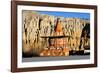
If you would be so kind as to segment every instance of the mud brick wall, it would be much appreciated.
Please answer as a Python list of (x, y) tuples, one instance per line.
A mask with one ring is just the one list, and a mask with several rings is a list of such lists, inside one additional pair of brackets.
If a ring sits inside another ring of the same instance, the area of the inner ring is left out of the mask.
[[(22, 18), (23, 16), (23, 26), (22, 24), (23, 28), (22, 33), (23, 33), (22, 38), (23, 44), (22, 42), (23, 46), (23, 52), (27, 52), (32, 51), (33, 53), (37, 53), (36, 54), (41, 52), (44, 48), (45, 47), (47, 47), (49, 45), (48, 38), (43, 39), (43, 38), (40, 37), (43, 36), (53, 36), (55, 32), (54, 29), (56, 25), (57, 19), (58, 17), (52, 16), (47, 15), (43, 14), (39, 14), (38, 12), (32, 11), (25, 11), (25, 10), (21, 13), (23, 14)], [(66, 38), (67, 43), (68, 42), (67, 44), (71, 51), (72, 50), (76, 50), (83, 49), (82, 45), (84, 45), (84, 42), (84, 40), (81, 39), (82, 31), (86, 24), (87, 24), (87, 22), (90, 27), (89, 20), (82, 19), (76, 18), (67, 18), (59, 17), (60, 18), (62, 22), (62, 28), (64, 35), (66, 35), (67, 37), (67, 35), (71, 37)], [(80, 40), (81, 41), (82, 41), (81, 43), (81, 44), (80, 44)], [(82, 48), (79, 48), (80, 45), (82, 46), (80, 47)]]

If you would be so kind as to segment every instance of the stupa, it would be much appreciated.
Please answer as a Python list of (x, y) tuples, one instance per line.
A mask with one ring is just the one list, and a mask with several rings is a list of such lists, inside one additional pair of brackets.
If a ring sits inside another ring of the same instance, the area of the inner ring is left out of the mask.
[(49, 44), (48, 48), (44, 48), (44, 49), (40, 54), (40, 56), (69, 56), (69, 48), (67, 46), (66, 42), (66, 38), (63, 32), (62, 27), (62, 23), (60, 19), (58, 17), (56, 24), (54, 34), (53, 36), (49, 36), (48, 39), (49, 37)]

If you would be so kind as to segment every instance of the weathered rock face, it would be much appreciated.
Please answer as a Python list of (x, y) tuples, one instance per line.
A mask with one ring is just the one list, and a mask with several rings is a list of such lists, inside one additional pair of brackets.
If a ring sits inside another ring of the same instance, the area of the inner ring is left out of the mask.
[[(81, 49), (83, 48), (79, 48), (81, 39), (82, 31), (86, 24), (90, 22), (87, 20), (88, 21), (76, 18), (66, 18), (63, 23), (65, 25), (62, 27), (66, 28), (64, 30), (65, 35), (69, 35), (72, 37), (68, 38), (67, 37), (69, 44), (68, 42), (70, 49), (74, 50), (78, 50), (77, 51), (80, 49)], [(91, 25), (89, 24), (88, 24), (89, 26)]]
[[(41, 36), (53, 36), (55, 31), (54, 31), (54, 29), (56, 25), (56, 22), (57, 22), (57, 17), (54, 17), (54, 16), (49, 16), (50, 15), (40, 14), (36, 12), (33, 12), (33, 11), (23, 11), (23, 36), (22, 39), (23, 39), (23, 43), (22, 44), (23, 44), (23, 51), (25, 53), (25, 52), (33, 51), (34, 54), (39, 54), (44, 49), (44, 47), (47, 47), (49, 45), (49, 42), (48, 41), (49, 39), (48, 38), (45, 38), (45, 39), (41, 38)], [(62, 22), (62, 30), (63, 30), (64, 35), (68, 36), (67, 35), (71, 37), (66, 38), (67, 43), (65, 44), (68, 45), (69, 48), (70, 48), (70, 50), (80, 50), (80, 49), (84, 49), (84, 46), (83, 47), (84, 43), (86, 42), (86, 43), (88, 42), (89, 43), (89, 40), (90, 38), (88, 38), (86, 36), (82, 36), (82, 34), (84, 31), (83, 31), (83, 28), (86, 26), (86, 24), (90, 26), (89, 20), (83, 20), (83, 19), (79, 19), (79, 18), (62, 18), (60, 17)], [(85, 35), (88, 33), (85, 33)], [(85, 40), (87, 40), (87, 42)], [(81, 37), (83, 37), (81, 38)], [(80, 47), (80, 46), (82, 46)]]
[[(39, 35), (39, 24), (38, 26), (39, 22), (39, 15), (34, 12), (30, 11), (23, 11), (23, 52), (25, 52), (32, 51), (34, 47), (34, 51), (32, 52), (36, 53), (38, 48), (39, 49), (41, 48), (39, 48), (41, 44), (42, 43), (38, 43), (40, 42)], [(38, 45), (37, 46), (37, 44), (38, 44)]]

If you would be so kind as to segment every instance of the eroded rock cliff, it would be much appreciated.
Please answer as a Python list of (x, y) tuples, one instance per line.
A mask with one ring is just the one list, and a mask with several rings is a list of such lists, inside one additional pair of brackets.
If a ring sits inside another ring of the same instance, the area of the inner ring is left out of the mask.
[[(83, 49), (84, 51), (84, 45), (83, 47), (86, 38), (84, 37), (86, 36), (82, 36), (82, 32), (84, 32), (83, 29), (86, 25), (86, 24), (90, 26), (90, 24), (89, 20), (82, 19), (76, 18), (69, 18), (57, 17), (44, 14), (39, 14), (38, 12), (32, 11), (26, 11), (24, 10), (22, 14), (23, 14), (23, 29), (22, 33), (23, 33), (22, 39), (23, 43), (22, 42), (23, 46), (23, 52), (26, 53), (24, 52), (28, 52), (32, 51), (31, 52), (38, 55), (44, 48), (45, 47), (47, 47), (49, 45), (48, 38), (43, 39), (43, 38), (40, 37), (43, 36), (54, 36), (55, 30), (54, 32), (55, 25), (56, 27), (57, 18), (61, 18), (60, 19), (62, 23), (62, 30), (65, 36), (72, 36), (68, 38), (66, 38), (67, 43), (66, 43), (70, 49), (71, 50), (78, 50)], [(89, 45), (89, 39), (88, 37), (88, 42), (87, 42)], [(85, 35), (87, 34), (86, 32)]]

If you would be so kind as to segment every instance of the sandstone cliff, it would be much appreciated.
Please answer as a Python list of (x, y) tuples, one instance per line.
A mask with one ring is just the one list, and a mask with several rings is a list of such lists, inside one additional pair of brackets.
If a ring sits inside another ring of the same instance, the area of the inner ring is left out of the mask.
[[(43, 39), (43, 38), (40, 37), (43, 36), (53, 36), (55, 31), (54, 30), (54, 29), (56, 25), (57, 19), (58, 17), (57, 17), (44, 14), (39, 14), (38, 12), (32, 11), (23, 11), (23, 32), (22, 30), (23, 35), (22, 40), (23, 38), (23, 52), (27, 52), (31, 51), (36, 54), (40, 53), (44, 48), (45, 47), (47, 47), (49, 45), (48, 38)], [(86, 43), (84, 43), (86, 38), (84, 38), (85, 36), (82, 37), (81, 34), (82, 36), (82, 32), (83, 28), (87, 25), (86, 24), (90, 26), (90, 24), (89, 20), (82, 19), (78, 18), (67, 18), (59, 17), (61, 20), (62, 22), (62, 27), (64, 35), (68, 36), (72, 36), (68, 38), (66, 38), (66, 39), (68, 43), (67, 44), (71, 51), (72, 50), (78, 50), (83, 49), (84, 51), (84, 46), (82, 45), (86, 44)], [(87, 42), (88, 46), (89, 44), (89, 38), (86, 40), (88, 40)]]

